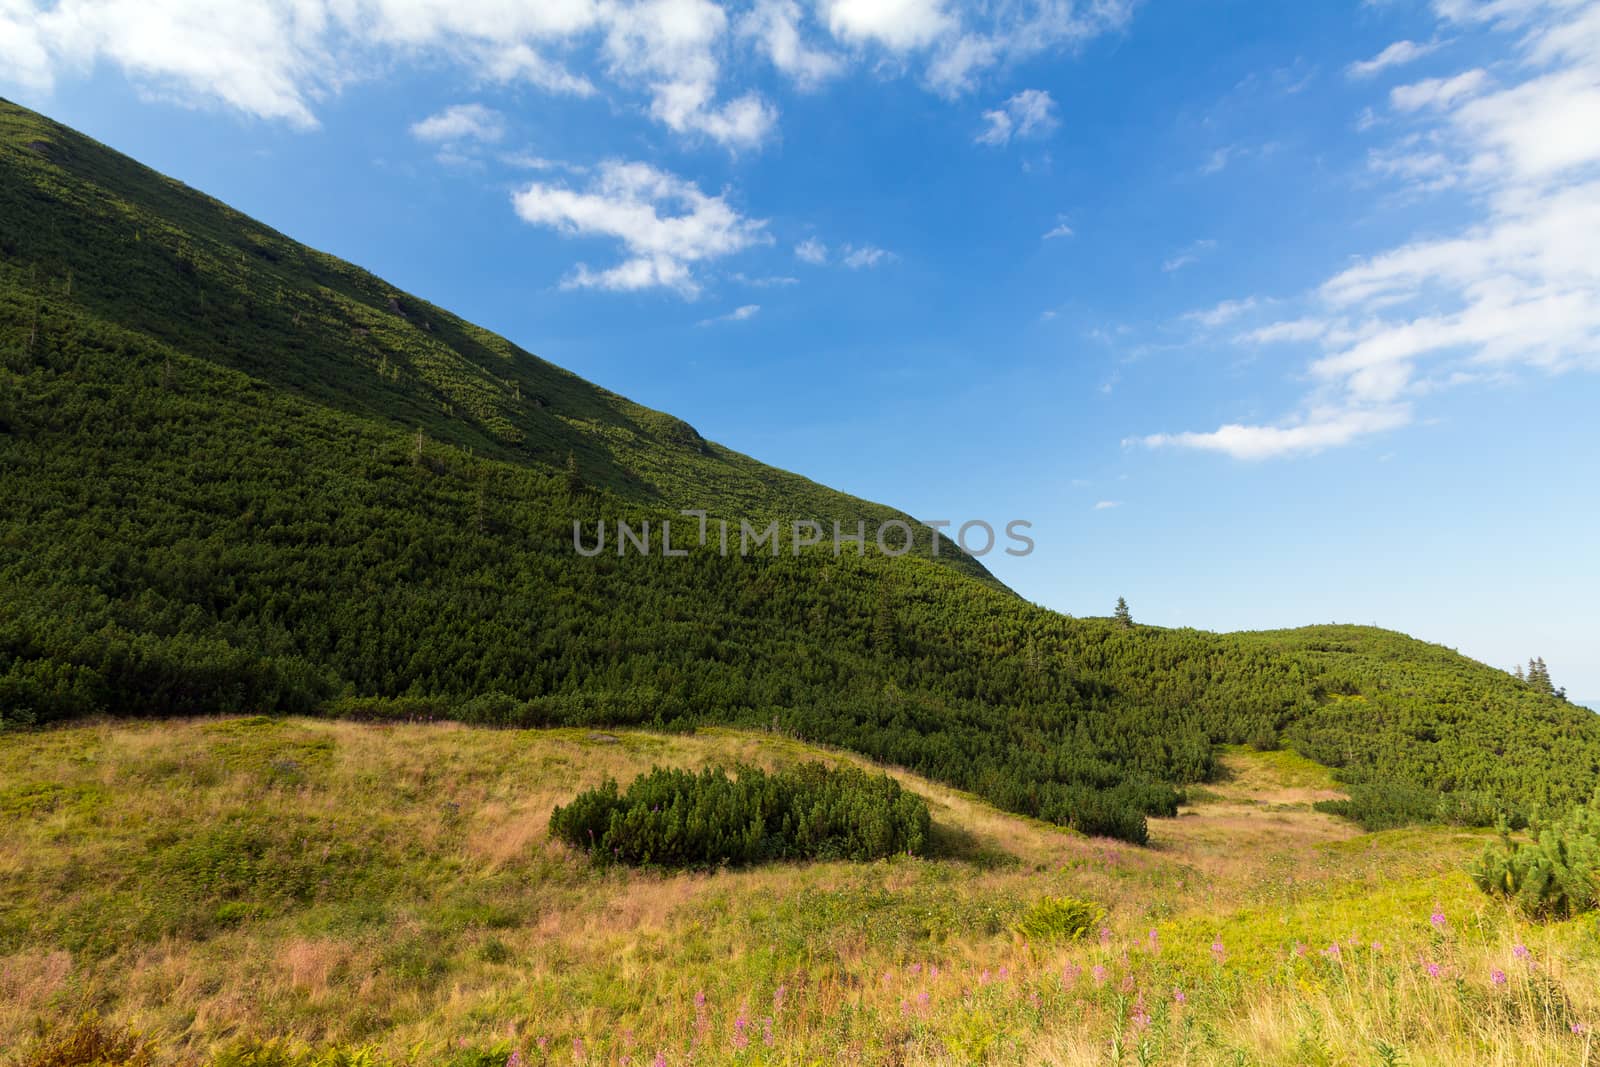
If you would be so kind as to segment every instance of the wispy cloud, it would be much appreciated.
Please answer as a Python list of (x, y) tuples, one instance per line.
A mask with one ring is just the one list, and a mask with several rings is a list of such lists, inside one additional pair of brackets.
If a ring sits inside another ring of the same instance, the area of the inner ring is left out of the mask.
[(892, 252), (870, 245), (860, 247), (847, 245), (842, 251), (842, 262), (848, 268), (854, 270), (869, 269), (894, 260), (896, 256)]
[(505, 121), (500, 113), (483, 105), (472, 103), (451, 106), (412, 125), (410, 131), (417, 140), (433, 143), (443, 143), (469, 140), (487, 142), (497, 142), (505, 136)]
[(611, 161), (602, 165), (584, 190), (533, 182), (513, 195), (515, 212), (527, 222), (551, 228), (568, 237), (608, 237), (621, 244), (628, 258), (614, 267), (596, 271), (581, 263), (562, 285), (567, 288), (591, 288), (624, 291), (666, 287), (686, 297), (698, 296), (700, 285), (693, 272), (694, 264), (731, 255), (771, 241), (763, 221), (744, 217), (721, 196), (706, 195), (695, 184), (643, 163)]
[(1411, 63), (1435, 51), (1439, 46), (1438, 42), (1418, 43), (1409, 40), (1401, 40), (1391, 44), (1370, 59), (1351, 63), (1346, 69), (1347, 76), (1356, 79), (1371, 77), (1385, 70)]
[(1164, 261), (1161, 268), (1164, 272), (1172, 273), (1193, 264), (1217, 247), (1217, 241), (1210, 239), (1201, 239), (1195, 241)]
[(697, 326), (706, 327), (722, 323), (740, 322), (747, 321), (755, 317), (761, 310), (759, 305), (752, 304), (741, 306), (726, 314), (701, 320)]
[(1065, 52), (1128, 23), (1135, 0), (1101, 0), (1085, 5), (1039, 0), (974, 5), (943, 0), (542, 0), (284, 0), (220, 3), (210, 0), (0, 0), (0, 83), (42, 90), (102, 66), (118, 67), (131, 79), (189, 103), (217, 103), (260, 118), (314, 129), (322, 103), (352, 83), (377, 77), (403, 64), (450, 65), (476, 79), (582, 98), (598, 95), (601, 87), (677, 134), (742, 151), (758, 148), (775, 136), (780, 113), (763, 94), (750, 88), (758, 61), (803, 92), (853, 69), (871, 69), (884, 78), (911, 76), (945, 97), (972, 92), (994, 69), (1044, 54)]
[(797, 258), (807, 264), (819, 266), (825, 264), (829, 257), (829, 250), (823, 242), (814, 238), (807, 238), (796, 245), (794, 251)]
[(1230, 423), (1212, 431), (1149, 434), (1129, 443), (1208, 450), (1252, 460), (1339, 447), (1411, 424), (1418, 405), (1443, 388), (1507, 381), (1516, 367), (1551, 373), (1600, 369), (1600, 257), (1595, 256), (1593, 234), (1600, 233), (1600, 7), (1552, 0), (1518, 0), (1487, 5), (1455, 2), (1439, 5), (1444, 23), (1491, 23), (1518, 36), (1514, 60), (1497, 66), (1493, 82), (1481, 67), (1396, 88), (1390, 106), (1408, 127), (1394, 146), (1373, 154), (1372, 172), (1419, 197), (1445, 187), (1468, 196), (1478, 218), (1453, 234), (1422, 236), (1366, 257), (1336, 272), (1305, 298), (1303, 314), (1239, 334), (1242, 344), (1296, 344), (1316, 346), (1304, 373), (1312, 386), (1299, 411), (1269, 424)]
[(1094, 504), (1092, 510), (1099, 511), (1114, 509), (1120, 507), (1122, 503), (1121, 501), (1105, 500), (1100, 500)]
[(1074, 231), (1064, 218), (1058, 217), (1057, 225), (1042, 235), (1043, 240), (1065, 239), (1074, 236)]
[(1255, 309), (1258, 303), (1257, 299), (1252, 296), (1237, 300), (1225, 300), (1210, 308), (1186, 313), (1183, 318), (1209, 329), (1214, 329), (1231, 322)]
[(1015, 139), (1031, 139), (1046, 136), (1059, 126), (1055, 102), (1047, 91), (1030, 89), (1015, 94), (998, 107), (983, 113), (985, 127), (976, 137), (977, 143), (993, 146), (1003, 146)]

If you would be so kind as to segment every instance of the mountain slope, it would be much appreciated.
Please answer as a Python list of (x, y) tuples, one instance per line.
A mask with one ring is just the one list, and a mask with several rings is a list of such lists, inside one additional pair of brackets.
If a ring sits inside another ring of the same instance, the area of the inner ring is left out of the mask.
[(738, 723), (771, 727), (866, 754), (979, 793), (1011, 810), (1142, 841), (1146, 816), (1174, 811), (1174, 785), (1210, 777), (1217, 741), (1289, 742), (1354, 781), (1397, 781), (1518, 806), (1572, 801), (1600, 782), (1600, 720), (1483, 665), (1400, 635), (1352, 626), (1229, 636), (1070, 619), (1026, 604), (963, 556), (804, 553), (723, 558), (710, 543), (679, 559), (574, 553), (572, 522), (676, 520), (685, 506), (726, 518), (874, 521), (897, 515), (708, 443), (684, 423), (601, 390), (360, 270), (304, 247), (43, 117), (0, 103), (0, 712), (0, 725), (82, 716), (324, 710), (378, 716), (448, 716), (499, 724)]

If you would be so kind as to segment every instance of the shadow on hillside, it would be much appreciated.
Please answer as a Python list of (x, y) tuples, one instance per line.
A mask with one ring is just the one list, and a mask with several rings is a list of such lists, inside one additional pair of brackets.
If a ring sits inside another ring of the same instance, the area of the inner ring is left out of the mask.
[(1021, 862), (1017, 857), (962, 827), (936, 819), (931, 825), (926, 857), (965, 863), (987, 870), (1013, 866)]

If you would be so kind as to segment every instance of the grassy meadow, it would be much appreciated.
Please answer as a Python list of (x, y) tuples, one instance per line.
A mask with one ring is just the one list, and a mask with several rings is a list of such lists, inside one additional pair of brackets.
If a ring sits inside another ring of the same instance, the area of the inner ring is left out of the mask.
[[(1339, 793), (1324, 768), (1286, 752), (1226, 751), (1224, 779), (1195, 790), (1177, 818), (1152, 821), (1151, 846), (1143, 849), (1002, 813), (975, 798), (906, 774), (896, 776), (930, 803), (934, 828), (931, 854), (863, 864), (828, 862), (685, 874), (595, 867), (546, 834), (551, 808), (610, 775), (624, 782), (654, 766), (756, 765), (777, 769), (809, 759), (861, 762), (770, 734), (491, 730), (454, 725), (370, 725), (309, 719), (217, 719), (86, 725), (12, 734), (0, 741), (0, 1064), (53, 1065), (88, 1030), (138, 1035), (120, 1062), (271, 1065), (300, 1063), (653, 1064), (1584, 1064), (1596, 1061), (1589, 1025), (1600, 1024), (1600, 944), (1592, 921), (1533, 926), (1478, 893), (1462, 870), (1488, 835), (1443, 827), (1367, 834), (1310, 806)], [(1051, 928), (1044, 901), (1071, 896), (1105, 912), (1080, 939)]]

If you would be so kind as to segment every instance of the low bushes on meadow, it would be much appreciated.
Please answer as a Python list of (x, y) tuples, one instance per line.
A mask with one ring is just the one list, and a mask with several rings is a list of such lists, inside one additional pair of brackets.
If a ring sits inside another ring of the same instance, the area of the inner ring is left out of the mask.
[(874, 776), (852, 768), (832, 768), (810, 762), (788, 771), (770, 774), (754, 767), (740, 767), (733, 776), (719, 767), (694, 772), (658, 768), (638, 778), (623, 792), (612, 779), (579, 795), (568, 805), (554, 809), (550, 823), (552, 835), (604, 862), (677, 867), (749, 864), (774, 860), (823, 859), (871, 860), (899, 853), (919, 854), (929, 838), (930, 818), (926, 804), (886, 775)]

